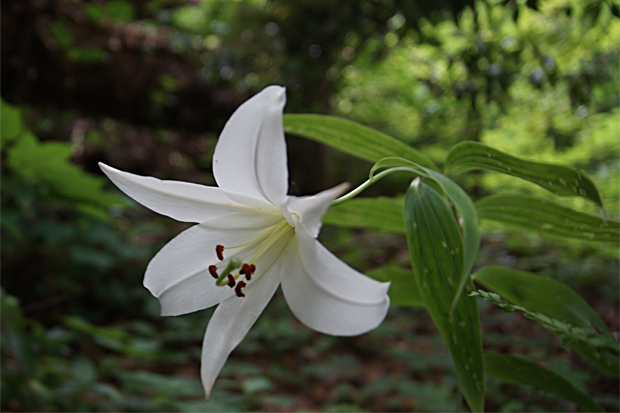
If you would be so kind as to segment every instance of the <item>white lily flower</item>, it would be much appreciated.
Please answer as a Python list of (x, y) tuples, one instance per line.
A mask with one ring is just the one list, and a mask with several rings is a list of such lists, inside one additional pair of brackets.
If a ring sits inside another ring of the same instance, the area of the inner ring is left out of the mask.
[(289, 307), (299, 320), (310, 328), (326, 334), (345, 336), (361, 334), (378, 326), (385, 317), (389, 306), (388, 283), (380, 283), (354, 270), (328, 251), (316, 238), (321, 226), (321, 219), (333, 200), (346, 190), (345, 184), (309, 197), (288, 196), (288, 172), (282, 114), (286, 99), (284, 87), (270, 86), (240, 106), (226, 124), (217, 143), (213, 159), (213, 170), (218, 188), (177, 181), (163, 181), (155, 178), (138, 176), (100, 164), (102, 170), (116, 186), (133, 199), (154, 211), (180, 221), (199, 223), (180, 234), (163, 247), (150, 262), (146, 270), (144, 285), (160, 302), (162, 315), (171, 316), (189, 313), (219, 304), (207, 327), (202, 348), (201, 378), (207, 399), (215, 380), (229, 355), (247, 333), (267, 304), (280, 284)]

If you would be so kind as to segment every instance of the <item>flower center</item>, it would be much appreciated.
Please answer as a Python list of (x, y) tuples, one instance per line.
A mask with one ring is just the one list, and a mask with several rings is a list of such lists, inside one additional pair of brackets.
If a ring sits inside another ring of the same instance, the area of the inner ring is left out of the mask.
[[(217, 286), (228, 286), (235, 289), (235, 292), (238, 297), (246, 297), (242, 289), (248, 285), (257, 269), (257, 264), (267, 264), (267, 268), (261, 268), (261, 274), (265, 273), (273, 261), (266, 260), (263, 262), (260, 261), (268, 254), (280, 254), (294, 233), (294, 228), (284, 219), (272, 227), (268, 230), (261, 233), (249, 241), (235, 246), (225, 246), (220, 244), (216, 245), (215, 250), (217, 258), (221, 261), (220, 265), (210, 265), (208, 269)], [(225, 250), (233, 252), (232, 257), (225, 259), (224, 254)], [(242, 276), (244, 280), (239, 280)]]

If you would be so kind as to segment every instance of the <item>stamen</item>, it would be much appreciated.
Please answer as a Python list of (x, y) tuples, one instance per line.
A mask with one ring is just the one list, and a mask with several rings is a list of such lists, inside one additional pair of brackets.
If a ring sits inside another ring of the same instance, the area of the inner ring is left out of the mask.
[(220, 261), (224, 260), (223, 252), (224, 250), (224, 246), (222, 245), (216, 245), (215, 251), (216, 249), (216, 254), (218, 258)]
[(235, 292), (238, 297), (245, 297), (245, 294), (240, 290), (247, 285), (246, 284), (244, 281), (240, 281), (237, 284), (236, 288), (235, 286)]
[(254, 264), (250, 264), (244, 263), (239, 273), (245, 275), (246, 279), (250, 282), (252, 275), (255, 271), (256, 270), (256, 266)]
[[(212, 270), (210, 265), (209, 271), (212, 276), (217, 276), (216, 285), (221, 286), (229, 285), (231, 287), (238, 286), (237, 296), (244, 296), (241, 289), (252, 279), (257, 267), (251, 262), (259, 262), (272, 247), (284, 248), (285, 244), (294, 234), (294, 229), (286, 220), (282, 219), (283, 220), (271, 228), (262, 232), (255, 237), (242, 244), (233, 246), (224, 247), (224, 245), (218, 244), (214, 247), (217, 256), (222, 262)], [(224, 259), (224, 248), (227, 251), (227, 255), (232, 255), (228, 259)], [(243, 275), (244, 284), (239, 288), (240, 279)]]
[(217, 272), (217, 267), (214, 265), (210, 265), (208, 268), (210, 274), (211, 274), (216, 280), (219, 276)]

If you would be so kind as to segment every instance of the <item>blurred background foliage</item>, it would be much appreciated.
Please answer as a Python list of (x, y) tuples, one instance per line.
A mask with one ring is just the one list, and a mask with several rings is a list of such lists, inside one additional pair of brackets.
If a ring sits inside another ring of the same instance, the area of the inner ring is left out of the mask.
[[(98, 170), (97, 161), (140, 174), (214, 185), (210, 162), (218, 133), (235, 107), (266, 85), (277, 83), (288, 87), (287, 113), (332, 113), (375, 127), (420, 149), (441, 165), (450, 146), (463, 140), (476, 140), (526, 158), (574, 165), (589, 174), (600, 189), (611, 217), (618, 217), (619, 92), (619, 7), (614, 0), (448, 0), (421, 2), (398, 0), (285, 1), (111, 0), (7, 0), (2, 2), (2, 208), (1, 212), (2, 284), (2, 409), (8, 411), (226, 411), (259, 410), (387, 411), (464, 410), (448, 353), (424, 309), (393, 308), (386, 322), (374, 332), (351, 339), (318, 335), (296, 322), (279, 294), (226, 365), (209, 402), (204, 402), (198, 374), (200, 343), (210, 312), (161, 319), (157, 302), (140, 283), (147, 262), (164, 243), (186, 227), (135, 205), (110, 186)], [(489, 225), (485, 229), (479, 265), (500, 264), (560, 279), (578, 290), (613, 331), (618, 332), (618, 255), (611, 246), (518, 233)], [(618, 380), (596, 370), (564, 348), (549, 333), (519, 316), (482, 304), (485, 348), (525, 355), (554, 369), (611, 411), (618, 411)], [(345, 180), (358, 184), (371, 166), (292, 135), (288, 140), (291, 194), (311, 193)], [(320, 238), (332, 251), (363, 272), (384, 265), (405, 265), (408, 255), (405, 238), (386, 233), (325, 227)], [(488, 379), (487, 409), (498, 411), (566, 411), (574, 408), (556, 397)], [(460, 182), (475, 198), (506, 189), (537, 193), (533, 185), (490, 173), (469, 175)], [(404, 192), (406, 181), (396, 176), (370, 189), (367, 195), (392, 195)], [(571, 200), (572, 206), (588, 212), (592, 206)]]

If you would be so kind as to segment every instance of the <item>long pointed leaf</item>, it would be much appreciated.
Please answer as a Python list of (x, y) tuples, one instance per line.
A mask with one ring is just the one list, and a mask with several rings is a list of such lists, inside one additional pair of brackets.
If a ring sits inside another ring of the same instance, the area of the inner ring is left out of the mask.
[(393, 156), (403, 157), (433, 170), (438, 169), (427, 156), (402, 142), (390, 136), (355, 122), (337, 117), (312, 114), (285, 114), (284, 119), (284, 128), (285, 132), (311, 139), (319, 142), (356, 157), (374, 163), (383, 158)]
[(480, 143), (467, 141), (455, 145), (448, 154), (445, 167), (446, 172), (460, 172), (475, 169), (486, 169), (518, 177), (536, 184), (560, 196), (579, 196), (589, 199), (603, 207), (602, 199), (594, 183), (586, 176), (571, 167), (523, 160)]
[(605, 411), (586, 394), (577, 388), (571, 383), (559, 375), (545, 367), (522, 358), (508, 355), (493, 353), (486, 353), (484, 356), (485, 372), (489, 375), (506, 382), (530, 386), (558, 396), (576, 404), (585, 412), (601, 412)]
[[(514, 228), (561, 237), (581, 239), (596, 242), (607, 242), (616, 244), (620, 242), (620, 225), (617, 221), (605, 220), (597, 216), (576, 211), (551, 201), (536, 197), (512, 194), (490, 195), (474, 202), (479, 219), (494, 221)], [(323, 222), (329, 225), (351, 228), (366, 228), (379, 229), (398, 234), (405, 232), (402, 222), (402, 199), (380, 197), (354, 199), (331, 208), (324, 217)]]
[[(513, 304), (523, 307), (531, 312), (537, 312), (554, 319), (561, 320), (571, 325), (589, 330), (594, 335), (599, 335), (608, 342), (618, 343), (614, 337), (591, 307), (576, 293), (570, 288), (559, 281), (537, 275), (496, 266), (489, 266), (479, 270), (472, 276), (476, 282), (497, 293)], [(603, 348), (594, 346), (582, 341), (570, 342), (572, 348), (598, 367), (618, 377), (620, 370), (620, 360), (616, 352), (607, 351)]]
[(510, 195), (503, 194), (489, 196), (476, 201), (475, 205), (480, 219), (487, 219), (525, 230), (563, 237), (582, 239), (599, 242), (608, 242), (616, 244), (620, 242), (620, 224), (615, 221), (605, 220), (596, 216), (579, 212), (545, 199), (523, 195)]
[(404, 158), (389, 158), (385, 158), (376, 163), (371, 170), (371, 178), (377, 170), (384, 168), (401, 170), (406, 170), (431, 180), (429, 183), (447, 195), (458, 211), (462, 219), (463, 233), (464, 242), (463, 249), (463, 260), (456, 293), (453, 300), (452, 307), (454, 307), (461, 296), (464, 288), (469, 279), (470, 273), (476, 261), (479, 249), (480, 239), (479, 224), (477, 214), (472, 200), (462, 188), (449, 178), (442, 174), (405, 159)]
[[(458, 301), (455, 307), (451, 310), (453, 301), (458, 291), (458, 284), (463, 264), (463, 242), (459, 226), (450, 207), (440, 194), (429, 186), (416, 179), (407, 192), (404, 204), (404, 216), (413, 272), (420, 296), (448, 346), (454, 363), (460, 388), (468, 404), (473, 411), (483, 411), (484, 401), (483, 359), (479, 317), (477, 302), (467, 297)], [(470, 280), (466, 287), (466, 291), (471, 291), (472, 284)]]

